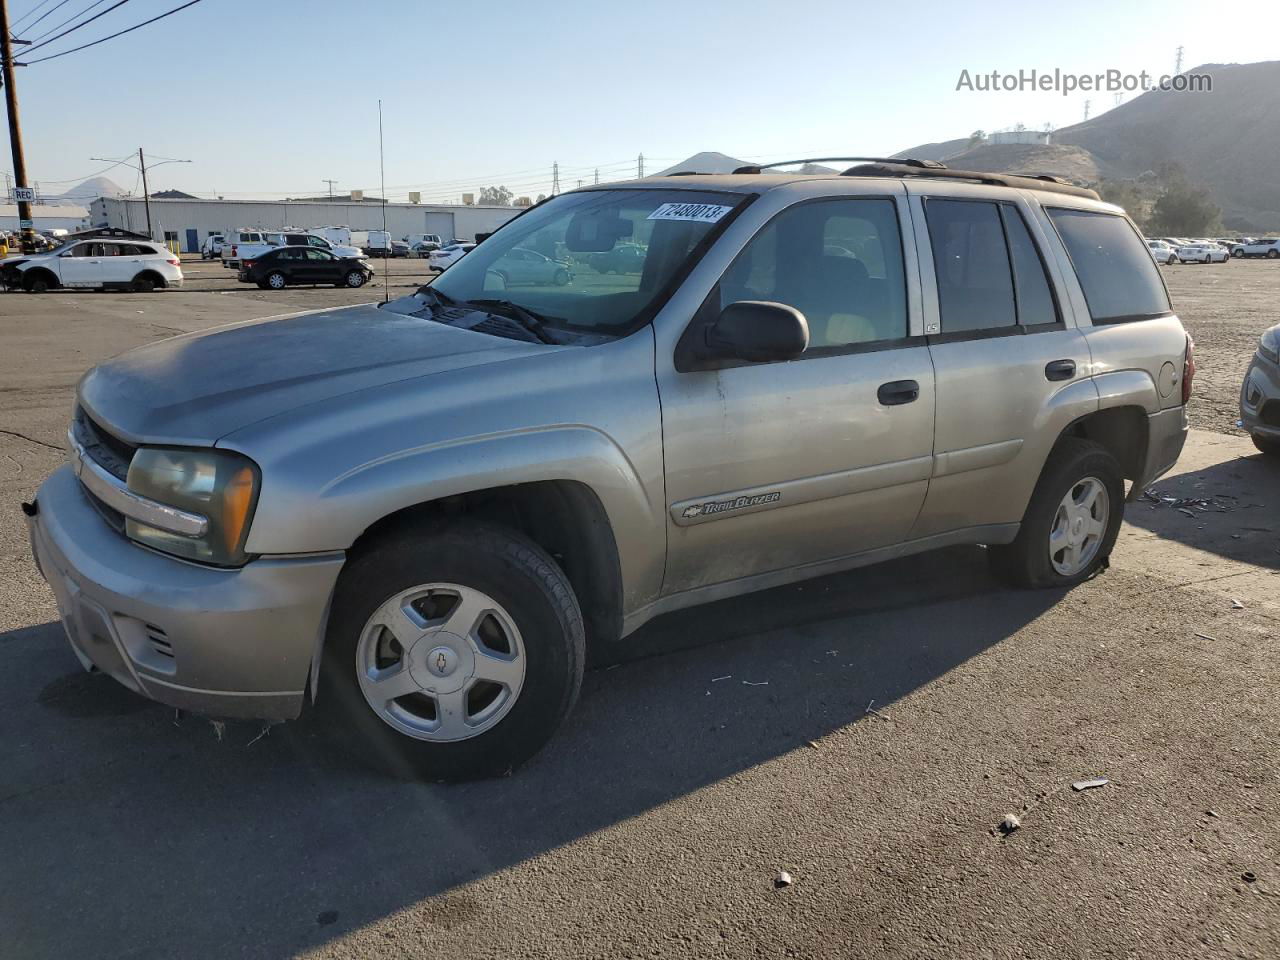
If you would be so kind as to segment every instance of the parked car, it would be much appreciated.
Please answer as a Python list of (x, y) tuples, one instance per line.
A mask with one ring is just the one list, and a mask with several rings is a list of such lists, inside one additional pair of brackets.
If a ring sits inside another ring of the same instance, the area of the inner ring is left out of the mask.
[(265, 231), (240, 229), (231, 231), (226, 235), (220, 253), (220, 258), (224, 268), (233, 269), (238, 269), (240, 264), (240, 257), (239, 252), (241, 247), (252, 248), (268, 245)]
[(460, 259), (477, 245), (462, 242), (450, 244), (439, 250), (431, 251), (428, 255), (428, 269), (434, 272), (442, 272)]
[(1200, 241), (1192, 241), (1177, 248), (1178, 259), (1183, 263), (1195, 262), (1202, 263), (1215, 263), (1226, 262), (1229, 258), (1228, 251), (1215, 244), (1211, 244)]
[(1280, 458), (1280, 323), (1269, 328), (1261, 335), (1257, 349), (1243, 380), (1240, 399), (1241, 418), (1237, 425), (1248, 432), (1256, 448), (1271, 457)]
[(362, 251), (366, 256), (380, 258), (390, 256), (392, 242), (389, 232), (382, 230), (372, 230), (368, 231), (351, 231), (351, 243)]
[(591, 266), (600, 273), (631, 274), (641, 272), (647, 255), (645, 247), (631, 243), (618, 243), (613, 250), (593, 255), (590, 260)]
[(220, 257), (224, 241), (223, 235), (219, 234), (210, 234), (205, 238), (200, 247), (200, 251), (202, 260), (208, 260), (215, 259)]
[(239, 243), (234, 258), (237, 263), (247, 260), (257, 259), (270, 250), (287, 246), (303, 246), (328, 252), (338, 258), (362, 258), (363, 254), (358, 248), (351, 246), (334, 246), (325, 238), (306, 232), (263, 232), (261, 242)]
[(372, 271), (364, 260), (352, 257), (338, 258), (327, 250), (311, 246), (288, 246), (272, 248), (243, 261), (238, 276), (239, 281), (255, 283), (262, 289), (282, 289), (288, 285), (307, 284), (327, 284), (357, 288), (363, 286), (372, 276)]
[(553, 259), (537, 251), (524, 248), (513, 248), (496, 260), (490, 268), (491, 272), (507, 285), (537, 284), (563, 286), (569, 283), (574, 277), (569, 265), (562, 261)]
[(410, 247), (407, 242), (399, 240), (394, 240), (391, 244), (391, 257), (408, 257), (410, 253)]
[(429, 258), (429, 254), (434, 251), (440, 249), (440, 246), (432, 242), (426, 241), (415, 243), (411, 248), (411, 256), (423, 259)]
[(1272, 237), (1268, 238), (1260, 238), (1240, 245), (1231, 252), (1233, 256), (1246, 258), (1263, 257), (1271, 259), (1280, 259), (1280, 237)]
[(155, 243), (91, 240), (66, 244), (49, 253), (5, 260), (3, 268), (5, 286), (39, 294), (57, 288), (122, 289), (144, 292), (160, 289), (182, 287), (183, 277), (179, 257)]
[[(372, 763), (435, 780), (506, 774), (541, 747), (575, 704), (589, 648), (604, 652), (660, 613), (953, 544), (984, 544), (998, 574), (1019, 586), (1067, 589), (1105, 567), (1124, 515), (1127, 481), (1139, 493), (1176, 462), (1186, 437), (1193, 348), (1135, 225), (1089, 190), (1043, 180), (879, 163), (839, 176), (683, 175), (561, 193), (511, 221), (415, 294), (393, 301), (240, 324), (157, 342), (103, 362), (78, 381), (69, 465), (54, 471), (25, 510), (37, 566), (52, 586), (76, 655), (151, 699), (216, 716), (292, 718), (311, 696), (318, 722)], [(505, 256), (551, 237), (576, 257), (635, 241), (647, 250), (643, 281), (492, 292), (492, 268)], [(862, 256), (824, 255), (827, 243)]]
[(403, 239), (409, 246), (411, 250), (416, 251), (420, 248), (425, 248), (427, 253), (432, 249), (438, 249), (445, 245), (440, 236), (435, 234), (421, 233), (417, 234), (411, 234)]
[(1148, 240), (1147, 245), (1151, 253), (1153, 259), (1160, 263), (1171, 264), (1178, 262), (1179, 258), (1177, 250), (1164, 241), (1158, 240)]

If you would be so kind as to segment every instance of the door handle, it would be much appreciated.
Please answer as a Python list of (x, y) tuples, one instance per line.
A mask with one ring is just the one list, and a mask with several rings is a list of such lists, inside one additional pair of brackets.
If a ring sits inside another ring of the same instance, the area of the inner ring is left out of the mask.
[(878, 388), (877, 395), (878, 402), (883, 406), (900, 405), (910, 403), (918, 399), (920, 392), (919, 383), (915, 380), (900, 380), (884, 383)]
[(1073, 359), (1062, 359), (1049, 362), (1045, 368), (1045, 378), (1050, 381), (1064, 381), (1074, 378), (1076, 371), (1076, 365)]

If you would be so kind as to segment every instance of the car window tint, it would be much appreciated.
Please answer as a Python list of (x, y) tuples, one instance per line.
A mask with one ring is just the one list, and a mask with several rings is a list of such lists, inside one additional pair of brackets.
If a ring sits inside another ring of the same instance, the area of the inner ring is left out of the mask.
[(1127, 219), (1119, 215), (1060, 208), (1046, 208), (1067, 250), (1083, 291), (1093, 322), (1100, 323), (1144, 319), (1167, 314), (1170, 310), (1170, 303), (1158, 269), (1152, 259), (1143, 251), (1140, 238)]
[(764, 300), (789, 304), (805, 315), (810, 331), (810, 351), (901, 338), (907, 335), (905, 272), (896, 208), (892, 199), (827, 200), (796, 205), (778, 215), (752, 239), (720, 281), (721, 308), (740, 300)]
[(313, 249), (308, 249), (304, 251), (306, 259), (317, 261), (328, 261), (332, 258), (325, 251)]
[(1001, 204), (1001, 210), (1013, 268), (1018, 322), (1024, 325), (1033, 325), (1058, 322), (1059, 318), (1055, 302), (1043, 262), (1028, 228), (1020, 212), (1012, 204)]
[(929, 199), (925, 207), (937, 282), (942, 334), (1013, 327), (1016, 322), (1014, 292), (1008, 252), (997, 204), (988, 202)]

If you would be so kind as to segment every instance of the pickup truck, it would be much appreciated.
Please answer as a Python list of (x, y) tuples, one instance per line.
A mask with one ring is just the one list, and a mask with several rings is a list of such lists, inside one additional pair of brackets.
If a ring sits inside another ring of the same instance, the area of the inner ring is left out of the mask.
[[(733, 174), (668, 177), (564, 192), (510, 222), (429, 285), (395, 301), (265, 319), (150, 344), (102, 363), (81, 378), (69, 438), (71, 457), (24, 507), (36, 562), (53, 589), (76, 656), (149, 699), (214, 716), (292, 718), (307, 705), (339, 744), (394, 773), (449, 781), (508, 773), (550, 739), (577, 699), (588, 649), (609, 650), (661, 613), (950, 545), (983, 543), (996, 572), (1016, 587), (1068, 589), (1106, 569), (1127, 503), (1175, 463), (1185, 443), (1194, 349), (1134, 222), (1090, 191), (1047, 179), (950, 170), (929, 160), (858, 161), (842, 174), (785, 174), (750, 166)], [(582, 261), (626, 243), (644, 252), (641, 268), (611, 275), (579, 270), (563, 286), (503, 282), (513, 251), (553, 248)]]
[(224, 266), (234, 266), (238, 269), (244, 261), (253, 260), (273, 249), (285, 246), (304, 246), (327, 251), (340, 259), (355, 258), (363, 258), (364, 254), (358, 248), (331, 244), (326, 238), (303, 232), (284, 232), (282, 233), (264, 233), (260, 235), (262, 239), (257, 242), (241, 242), (234, 245), (229, 256), (225, 248), (222, 257)]

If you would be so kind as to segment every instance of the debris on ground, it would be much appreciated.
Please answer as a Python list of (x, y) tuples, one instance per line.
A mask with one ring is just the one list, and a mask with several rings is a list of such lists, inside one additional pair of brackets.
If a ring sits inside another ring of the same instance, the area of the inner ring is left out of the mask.
[(1107, 778), (1098, 777), (1076, 781), (1072, 783), (1072, 789), (1077, 792), (1100, 787), (1107, 785), (1110, 781)]
[(1211, 809), (1207, 809), (1206, 814), (1210, 817), (1214, 818), (1218, 818), (1219, 814), (1215, 810)]
[(752, 681), (745, 680), (741, 682), (745, 685), (754, 686), (759, 686), (768, 685), (768, 681), (753, 682)]
[(732, 679), (732, 675), (725, 675), (717, 677), (711, 679), (711, 682), (718, 682), (729, 679)]
[(1009, 835), (1020, 828), (1021, 824), (1020, 820), (1015, 814), (1006, 814), (997, 827), (1003, 835)]
[(887, 715), (883, 713), (878, 709), (874, 707), (876, 700), (872, 698), (864, 710), (864, 715), (869, 714), (873, 714), (882, 719), (888, 719)]
[(1233, 609), (1245, 609), (1245, 604), (1238, 599), (1234, 599), (1231, 601)]
[(1158, 507), (1171, 507), (1188, 516), (1195, 518), (1199, 516), (1195, 511), (1225, 513), (1235, 509), (1238, 505), (1236, 496), (1226, 494), (1217, 494), (1209, 496), (1177, 497), (1161, 494), (1155, 489), (1149, 488), (1142, 493), (1142, 499)]
[(778, 873), (774, 880), (774, 885), (775, 889), (787, 887), (793, 884), (793, 879), (787, 871), (783, 870)]
[(269, 734), (272, 727), (277, 725), (282, 721), (265, 721), (260, 731), (257, 735), (246, 744), (246, 746), (251, 746)]
[(1217, 641), (1217, 638), (1206, 634), (1200, 633), (1196, 633), (1193, 635), (1197, 638), (1208, 641), (1215, 642)]
[(218, 720), (209, 720), (214, 730), (218, 742), (222, 742), (225, 731), (225, 722)]
[(1257, 878), (1255, 873), (1251, 871), (1245, 871), (1242, 875), (1242, 879), (1247, 883), (1252, 883), (1256, 882)]
[(819, 749), (819, 744), (813, 740), (807, 741), (807, 745), (811, 748), (815, 749)]

